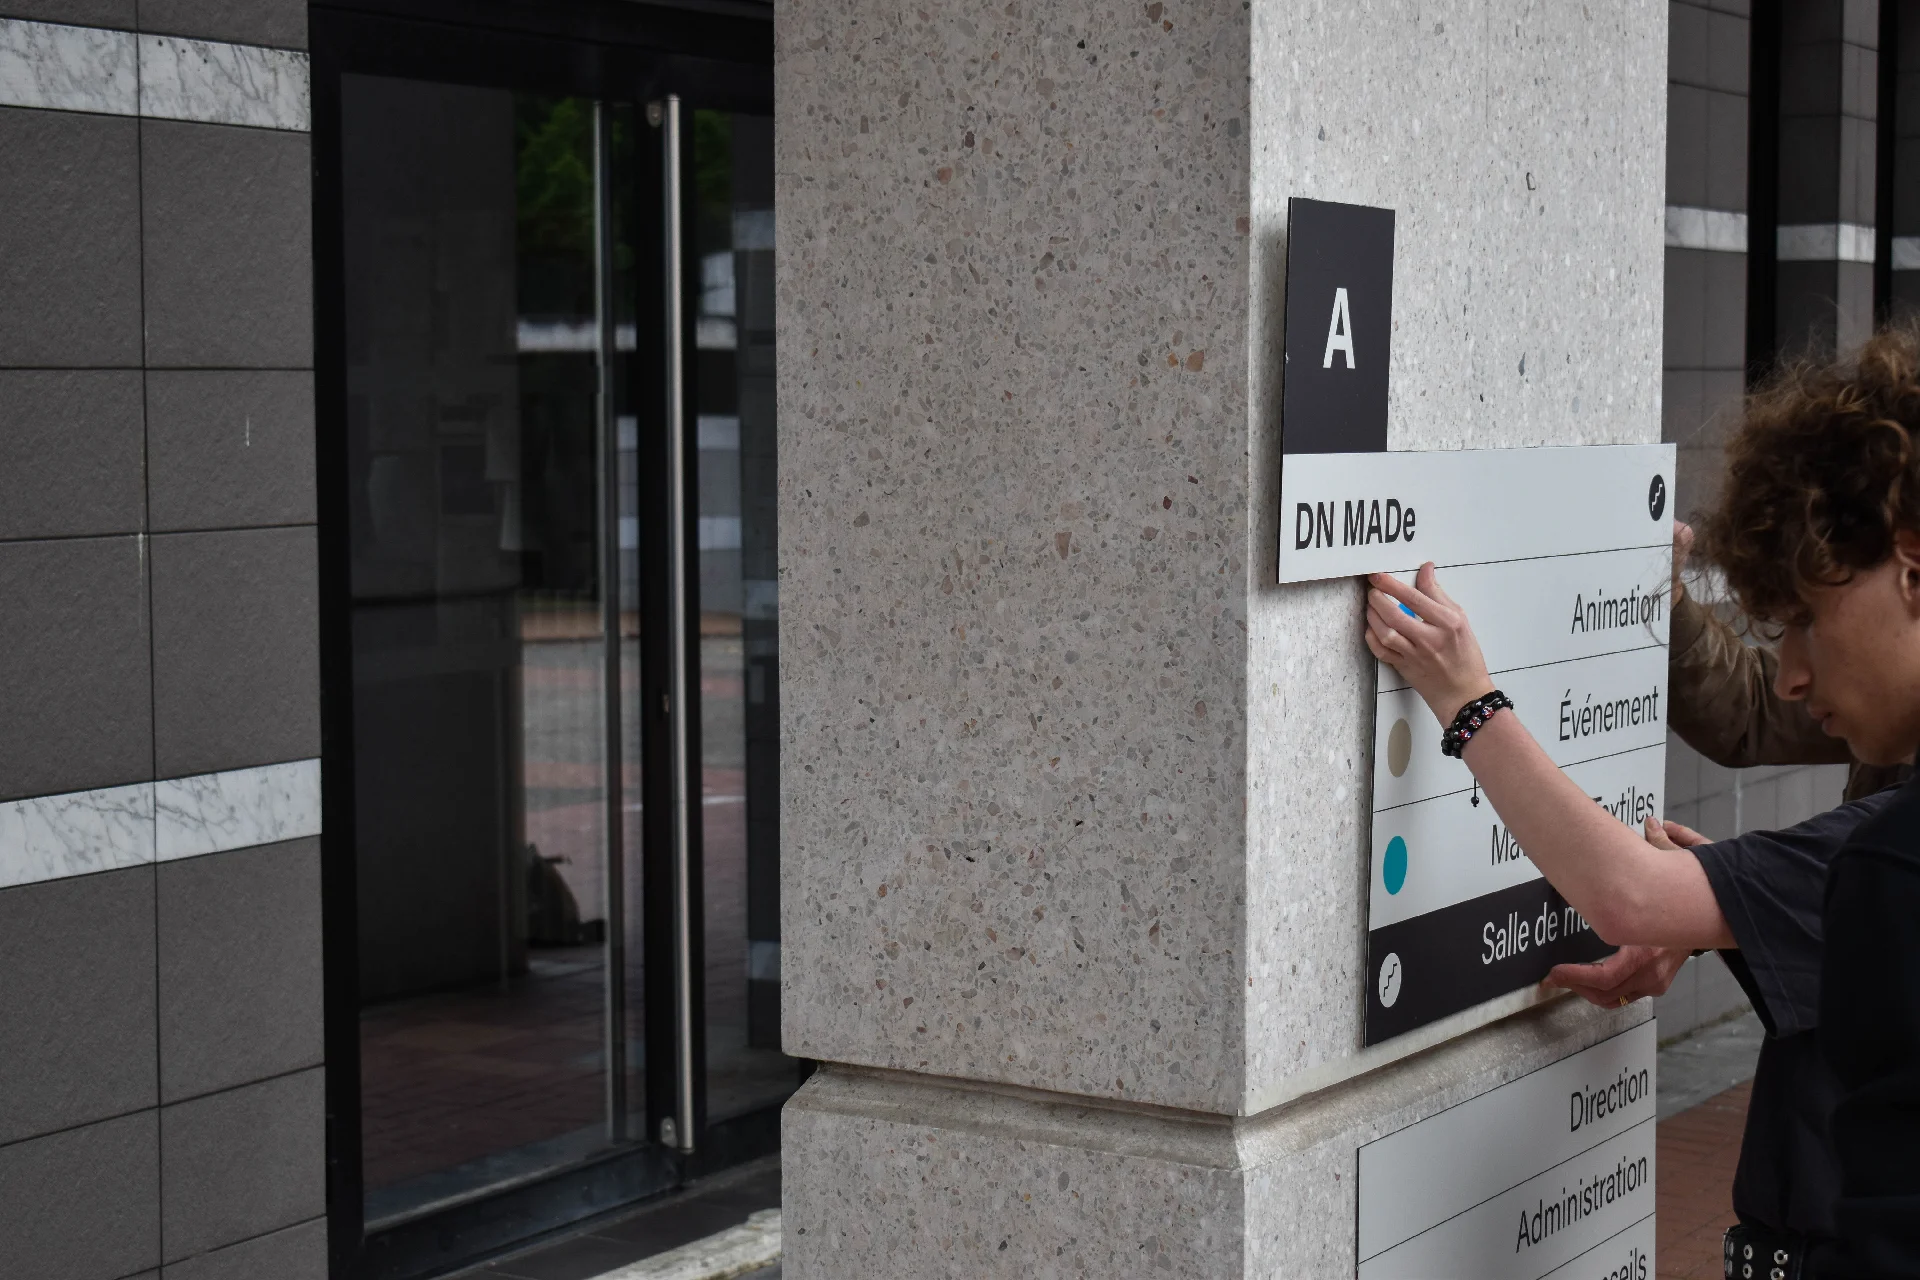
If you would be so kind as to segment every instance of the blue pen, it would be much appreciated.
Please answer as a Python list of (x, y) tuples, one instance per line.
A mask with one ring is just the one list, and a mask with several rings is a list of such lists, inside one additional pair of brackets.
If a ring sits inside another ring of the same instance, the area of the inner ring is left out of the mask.
[(1403, 602), (1397, 602), (1400, 610), (1408, 616), (1419, 620), (1419, 615)]

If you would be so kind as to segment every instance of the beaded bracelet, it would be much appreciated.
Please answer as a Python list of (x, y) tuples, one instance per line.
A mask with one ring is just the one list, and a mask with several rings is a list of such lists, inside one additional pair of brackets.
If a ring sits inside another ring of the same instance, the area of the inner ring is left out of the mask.
[(1500, 709), (1513, 709), (1514, 703), (1504, 693), (1496, 689), (1481, 697), (1470, 701), (1462, 707), (1442, 736), (1441, 749), (1444, 756), (1460, 758), (1465, 746), (1479, 729)]

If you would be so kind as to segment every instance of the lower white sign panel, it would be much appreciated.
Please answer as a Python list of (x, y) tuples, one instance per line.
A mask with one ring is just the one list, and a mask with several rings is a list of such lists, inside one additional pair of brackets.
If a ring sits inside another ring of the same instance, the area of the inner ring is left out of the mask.
[(1655, 1141), (1655, 1025), (1652, 1021), (1364, 1146), (1358, 1151), (1358, 1275), (1364, 1280), (1529, 1280), (1575, 1275), (1652, 1277)]

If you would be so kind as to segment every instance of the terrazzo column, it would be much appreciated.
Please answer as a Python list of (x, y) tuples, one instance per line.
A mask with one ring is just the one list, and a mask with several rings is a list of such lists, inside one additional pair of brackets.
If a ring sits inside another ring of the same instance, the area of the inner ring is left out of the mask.
[(783, 1047), (822, 1064), (784, 1116), (786, 1269), (795, 1280), (882, 1276), (1351, 1275), (1356, 1146), (1644, 1019), (1644, 1004), (1608, 1015), (1525, 993), (1367, 1051), (1361, 1047), (1371, 666), (1360, 640), (1356, 583), (1273, 587), (1286, 199), (1297, 194), (1398, 210), (1390, 448), (1417, 449), (1659, 441), (1665, 4), (1033, 3), (903, 6), (871, 0), (791, 0), (777, 16), (783, 796)]

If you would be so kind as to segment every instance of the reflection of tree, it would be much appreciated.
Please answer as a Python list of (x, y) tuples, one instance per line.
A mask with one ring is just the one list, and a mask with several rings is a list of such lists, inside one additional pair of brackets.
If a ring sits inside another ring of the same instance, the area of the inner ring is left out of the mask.
[(518, 203), (518, 237), (521, 254), (592, 260), (593, 212), (592, 112), (590, 103), (576, 98), (553, 99), (523, 94), (515, 96)]
[(697, 230), (697, 243), (706, 246), (727, 246), (731, 244), (732, 186), (732, 116), (728, 113), (712, 110), (698, 110), (693, 113), (693, 170), (697, 215), (702, 225)]
[[(592, 314), (595, 217), (593, 146), (594, 113), (591, 100), (516, 94), (515, 101), (517, 208), (517, 247), (521, 265), (520, 311), (527, 316), (586, 316)], [(611, 131), (615, 271), (629, 273), (636, 259), (629, 222), (634, 183), (638, 180), (634, 108), (614, 107)], [(632, 300), (623, 286), (618, 307), (621, 319), (632, 317)]]

